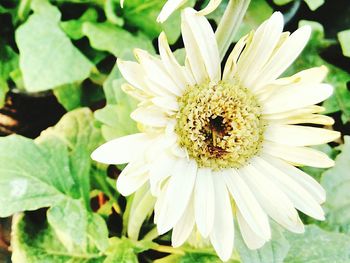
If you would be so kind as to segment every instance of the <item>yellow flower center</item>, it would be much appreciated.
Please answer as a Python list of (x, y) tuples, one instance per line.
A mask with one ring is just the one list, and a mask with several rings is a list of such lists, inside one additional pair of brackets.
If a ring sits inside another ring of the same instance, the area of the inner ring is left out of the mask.
[(180, 109), (177, 116), (177, 122), (175, 130), (178, 135), (179, 144), (186, 149), (190, 157), (196, 160), (200, 167), (207, 167), (217, 170), (224, 168), (238, 168), (243, 166), (250, 158), (258, 153), (262, 145), (264, 129), (264, 124), (261, 117), (261, 109), (257, 99), (250, 90), (243, 87), (237, 83), (230, 83), (220, 82), (216, 85), (197, 85), (189, 87), (185, 90), (183, 96), (178, 99)]

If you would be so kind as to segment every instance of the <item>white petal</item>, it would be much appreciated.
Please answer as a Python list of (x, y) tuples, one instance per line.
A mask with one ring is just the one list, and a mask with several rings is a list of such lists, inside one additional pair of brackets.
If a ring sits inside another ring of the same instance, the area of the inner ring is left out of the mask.
[(209, 80), (216, 83), (221, 79), (220, 58), (215, 36), (211, 26), (205, 17), (198, 15), (194, 9), (186, 8), (182, 14), (182, 29), (183, 39), (187, 55), (192, 71), (197, 82), (199, 84)]
[(335, 140), (340, 137), (340, 133), (336, 131), (329, 130), (320, 128), (308, 127), (303, 126), (275, 124), (276, 125), (269, 125), (265, 131), (264, 136), (265, 139), (281, 144), (293, 146), (304, 146), (317, 145), (327, 143)]
[(226, 185), (232, 196), (238, 209), (240, 210), (244, 219), (253, 231), (264, 240), (268, 240), (270, 236), (270, 229), (268, 219), (266, 214), (261, 207), (250, 190), (242, 179), (238, 171), (232, 169), (227, 171), (223, 175)]
[(184, 90), (188, 84), (193, 84), (190, 79), (187, 78), (183, 67), (179, 64), (171, 50), (168, 43), (166, 36), (164, 32), (162, 32), (159, 37), (158, 40), (159, 52), (163, 63), (169, 74), (173, 80), (177, 85), (179, 89)]
[(313, 198), (304, 188), (282, 172), (271, 165), (263, 159), (255, 156), (253, 165), (258, 170), (267, 177), (271, 178), (271, 179), (289, 198), (297, 209), (310, 216), (315, 218), (319, 220), (324, 220), (324, 213), (320, 205)]
[(194, 227), (195, 221), (193, 203), (193, 201), (190, 201), (186, 210), (178, 222), (174, 227), (172, 233), (172, 246), (174, 247), (178, 247), (182, 245), (188, 238), (192, 232)]
[(241, 234), (245, 243), (249, 249), (253, 250), (261, 248), (266, 242), (267, 240), (257, 235), (256, 234), (250, 227), (247, 223), (242, 215), (238, 209), (237, 214), (237, 219), (239, 226)]
[(147, 164), (146, 164), (142, 161), (135, 161), (133, 162), (132, 162), (127, 165), (119, 176), (117, 180), (117, 189), (122, 195), (127, 196), (133, 193), (143, 185), (149, 178), (149, 172), (148, 174), (149, 168)]
[[(289, 198), (278, 188), (274, 182), (269, 179), (263, 171), (255, 168), (255, 163), (253, 162), (242, 170), (243, 175), (242, 176), (247, 183), (261, 205), (268, 215), (277, 222), (286, 228), (293, 232), (302, 233), (304, 229), (303, 225), (299, 218), (298, 214)], [(263, 240), (267, 240), (266, 238)]]
[(281, 34), (283, 29), (283, 15), (279, 12), (275, 12), (272, 16), (259, 27), (255, 33), (251, 42), (247, 44), (247, 45), (240, 58), (238, 62), (237, 68), (240, 79), (245, 87), (250, 87), (255, 78), (260, 72), (262, 68), (267, 62), (275, 48), (280, 39)]
[(195, 208), (195, 218), (198, 229), (201, 234), (204, 238), (207, 238), (212, 228), (214, 220), (215, 206), (214, 208), (215, 202), (215, 196), (213, 183), (213, 179), (211, 171), (209, 168), (200, 168), (197, 172), (197, 176), (195, 188), (194, 202)]
[(305, 188), (313, 197), (318, 203), (323, 203), (326, 199), (326, 193), (322, 186), (313, 178), (301, 170), (285, 162), (271, 156), (265, 155), (262, 157), (275, 167), (282, 171), (291, 178), (297, 182)]
[(157, 18), (157, 22), (159, 22), (163, 23), (173, 12), (187, 1), (188, 0), (168, 0), (164, 5), (160, 13)]
[(141, 123), (147, 126), (158, 127), (164, 127), (166, 126), (168, 122), (167, 118), (160, 108), (152, 106), (147, 106), (149, 107), (140, 107), (135, 110), (131, 113), (130, 117), (137, 122)]
[(131, 161), (137, 157), (137, 156), (142, 154), (145, 149), (152, 141), (150, 137), (143, 133), (134, 134), (118, 138), (105, 143), (99, 147), (91, 154), (91, 158), (96, 161), (107, 164), (122, 164), (127, 163)]
[(123, 91), (124, 92), (135, 99), (142, 102), (149, 99), (151, 95), (149, 94), (151, 93), (146, 93), (145, 91), (138, 89), (127, 83), (123, 83), (121, 87), (121, 88)]
[(247, 41), (249, 41), (250, 35), (246, 35), (248, 36), (243, 37), (237, 42), (228, 58), (224, 68), (223, 79), (223, 80), (230, 81), (234, 80), (236, 71), (237, 71), (237, 61), (246, 45)]
[(143, 50), (139, 49), (135, 49), (134, 52), (137, 59), (140, 63), (147, 75), (148, 80), (156, 84), (171, 95), (172, 94), (178, 96), (182, 94), (182, 87), (178, 87), (169, 74), (166, 70), (165, 66), (164, 66), (162, 61), (155, 57), (154, 57), (147, 52)]
[(330, 117), (325, 115), (313, 114), (305, 114), (297, 116), (292, 116), (285, 119), (277, 119), (270, 121), (271, 123), (278, 124), (317, 124), (321, 125), (330, 126), (334, 124), (334, 119)]
[(175, 98), (171, 97), (156, 97), (152, 99), (152, 102), (159, 107), (160, 107), (167, 110), (173, 111), (177, 111), (179, 110), (179, 106), (177, 101)]
[(210, 0), (210, 1), (206, 7), (197, 13), (200, 15), (207, 15), (214, 11), (220, 4), (221, 2), (221, 0)]
[(161, 186), (165, 179), (169, 177), (174, 166), (176, 161), (176, 159), (169, 155), (165, 153), (161, 154), (159, 158), (152, 163), (150, 167), (150, 179), (151, 191), (154, 196), (158, 196), (161, 192)]
[(316, 67), (304, 70), (299, 72), (292, 76), (278, 79), (272, 83), (279, 85), (289, 85), (294, 83), (294, 84), (298, 83), (299, 84), (314, 84), (321, 83), (325, 78), (328, 72), (328, 71), (327, 67), (323, 66), (319, 66), (321, 67)]
[(308, 147), (299, 147), (287, 146), (274, 143), (265, 141), (263, 148), (264, 152), (273, 156), (280, 158), (297, 165), (304, 165), (321, 168), (328, 168), (334, 166), (334, 161), (327, 156), (326, 154)]
[(128, 83), (129, 83), (134, 87), (140, 90), (147, 92), (149, 92), (149, 90), (145, 81), (144, 76), (145, 78), (145, 73), (141, 65), (135, 62), (129, 61), (124, 61), (120, 59), (117, 59), (117, 61), (118, 67), (122, 75)]
[(215, 213), (214, 224), (212, 230), (210, 234), (210, 240), (213, 246), (221, 260), (226, 261), (231, 257), (233, 248), (234, 238), (234, 223), (233, 218), (232, 209), (229, 197), (225, 184), (219, 172), (216, 176), (214, 173), (215, 179), (212, 181), (214, 182), (215, 200)]
[(304, 48), (308, 41), (311, 33), (311, 28), (308, 26), (303, 26), (290, 35), (275, 52), (260, 72), (260, 74), (256, 77), (253, 90), (256, 90), (273, 81), (281, 75), (293, 62), (297, 58)]
[(307, 114), (315, 113), (319, 113), (325, 111), (325, 108), (320, 106), (315, 105), (311, 105), (306, 107), (297, 109), (295, 110), (287, 111), (279, 113), (265, 114), (263, 115), (264, 119), (271, 120), (280, 119), (284, 119), (296, 116), (301, 116)]
[(165, 198), (165, 204), (160, 212), (159, 216), (157, 220), (157, 226), (159, 234), (162, 234), (170, 230), (177, 223), (184, 213), (190, 199), (194, 187), (196, 176), (197, 170), (197, 166), (195, 161), (188, 161), (183, 159), (179, 159), (176, 164), (172, 172), (172, 175), (169, 180), (168, 187)]
[(323, 101), (332, 95), (333, 91), (333, 87), (327, 84), (319, 84), (315, 85), (305, 84), (300, 85), (293, 85), (282, 88), (270, 97), (264, 102), (263, 111), (264, 114), (268, 114), (288, 111), (308, 106), (319, 103)]

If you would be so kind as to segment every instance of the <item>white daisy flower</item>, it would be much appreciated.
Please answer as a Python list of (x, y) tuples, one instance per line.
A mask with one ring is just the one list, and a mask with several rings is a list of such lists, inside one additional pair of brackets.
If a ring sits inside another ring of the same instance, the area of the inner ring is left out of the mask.
[(220, 258), (225, 261), (231, 257), (234, 239), (234, 223), (238, 224), (244, 240), (249, 248), (258, 249), (271, 238), (269, 217), (290, 231), (301, 234), (305, 229), (298, 215), (298, 210), (318, 220), (324, 220), (324, 213), (320, 205), (325, 199), (325, 190), (311, 177), (294, 166), (304, 165), (325, 168), (335, 164), (326, 154), (307, 147), (332, 141), (340, 136), (339, 132), (321, 128), (309, 127), (304, 124), (332, 125), (334, 119), (318, 114), (325, 109), (316, 105), (332, 95), (332, 86), (321, 83), (328, 70), (323, 66), (306, 70), (286, 78), (278, 78), (291, 64), (305, 47), (310, 35), (310, 26), (301, 27), (293, 33), (283, 32), (283, 15), (277, 11), (255, 31), (244, 37), (236, 44), (222, 72), (217, 44), (214, 33), (208, 21), (194, 10), (187, 7), (182, 14), (182, 34), (187, 56), (185, 67), (179, 64), (170, 49), (166, 37), (162, 32), (159, 38), (160, 58), (152, 56), (145, 51), (135, 50), (136, 62), (118, 60), (119, 69), (128, 83), (122, 88), (141, 102), (130, 116), (144, 127), (142, 132), (113, 140), (99, 147), (92, 155), (92, 159), (109, 164), (129, 163), (117, 180), (117, 189), (124, 195), (130, 195), (145, 184), (150, 184), (151, 193), (157, 198), (155, 209), (155, 221), (160, 235), (172, 229), (172, 246), (181, 246), (195, 229), (210, 241)]
[[(163, 7), (157, 19), (157, 22), (159, 22), (163, 23), (172, 13), (183, 5), (188, 1), (186, 0), (168, 0)], [(206, 15), (212, 12), (218, 7), (221, 2), (221, 0), (210, 0), (208, 4), (204, 9), (199, 12), (202, 15)], [(121, 0), (120, 4), (122, 8), (124, 4), (124, 0)]]

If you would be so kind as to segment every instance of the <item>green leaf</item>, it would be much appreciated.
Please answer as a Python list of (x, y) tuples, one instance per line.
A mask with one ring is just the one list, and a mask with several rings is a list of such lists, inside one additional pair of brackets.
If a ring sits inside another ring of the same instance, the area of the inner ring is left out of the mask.
[(137, 254), (146, 250), (153, 248), (155, 244), (153, 242), (145, 241), (141, 241), (135, 242), (128, 239), (124, 237), (122, 238), (118, 238), (114, 237), (110, 239), (110, 245), (106, 252), (107, 256), (106, 260), (103, 262), (106, 263), (124, 262), (133, 263), (138, 263)]
[(78, 84), (74, 83), (72, 84), (68, 84), (53, 90), (54, 94), (59, 102), (67, 111), (70, 111), (79, 107), (82, 105), (82, 98), (83, 92), (82, 87)]
[(136, 34), (132, 34), (129, 32), (119, 27), (109, 23), (99, 23), (85, 22), (83, 25), (83, 32), (89, 39), (91, 46), (96, 49), (111, 52), (115, 57), (119, 57), (125, 59), (131, 59), (134, 57), (132, 52), (134, 48), (139, 48), (150, 51), (152, 53), (154, 53), (154, 49), (152, 43), (149, 38), (144, 35), (140, 33)]
[(345, 30), (338, 33), (338, 37), (342, 50), (344, 56), (350, 57), (350, 28), (349, 30)]
[(104, 89), (107, 101), (107, 105), (102, 109), (95, 112), (95, 118), (102, 123), (101, 131), (103, 136), (107, 141), (115, 138), (130, 134), (136, 133), (137, 131), (136, 123), (130, 118), (130, 113), (135, 109), (136, 105), (135, 100), (126, 94), (121, 90), (121, 86), (125, 81), (121, 78), (120, 73), (116, 65), (104, 84)]
[(60, 25), (64, 31), (71, 39), (78, 40), (84, 37), (84, 34), (82, 29), (83, 27), (83, 23), (86, 22), (96, 22), (98, 18), (98, 14), (95, 8), (89, 8), (79, 19), (64, 21), (60, 23)]
[(304, 0), (308, 6), (309, 6), (310, 10), (314, 11), (324, 4), (325, 2), (325, 0)]
[[(190, 263), (194, 262), (209, 263), (218, 263), (222, 262), (217, 256), (208, 254), (194, 253), (188, 253), (186, 254), (175, 261), (173, 262), (182, 263)], [(230, 260), (228, 263), (234, 262)]]
[(95, 148), (100, 145), (103, 141), (99, 128), (94, 120), (92, 112), (87, 107), (70, 112), (63, 117), (57, 125), (44, 131), (39, 139), (44, 141), (47, 136), (55, 136), (64, 141), (68, 148), (69, 160), (69, 166), (71, 173), (71, 175), (77, 185), (79, 185), (79, 196), (83, 197), (88, 208), (89, 206), (90, 180), (89, 175), (91, 170), (92, 162), (90, 155)]
[(342, 149), (341, 153), (337, 156), (335, 166), (326, 171), (323, 175), (321, 182), (327, 193), (327, 198), (326, 202), (324, 206), (326, 213), (326, 220), (321, 224), (328, 229), (341, 231), (343, 232), (350, 233), (350, 194), (349, 190), (350, 178), (350, 136), (344, 136), (345, 143), (341, 149)]
[(295, 0), (274, 0), (273, 2), (277, 5), (284, 5), (289, 3)]
[(4, 104), (6, 94), (9, 89), (7, 82), (10, 76), (11, 72), (18, 68), (18, 54), (13, 51), (11, 47), (6, 45), (2, 45), (0, 41), (0, 109)]
[(31, 222), (29, 218), (21, 214), (14, 218), (11, 244), (13, 251), (12, 258), (12, 262), (17, 263), (96, 263), (103, 262), (105, 257), (95, 249), (89, 249), (89, 251), (84, 251), (78, 250), (72, 251), (68, 251), (59, 240), (51, 227), (46, 224), (42, 225)]
[(32, 2), (32, 8), (34, 12), (23, 25), (16, 30), (16, 40), (20, 53), (20, 68), (22, 72), (24, 81), (25, 89), (31, 92), (44, 91), (67, 84), (76, 82), (80, 82), (88, 77), (94, 65), (85, 57), (74, 46), (59, 26), (61, 14), (56, 7), (52, 6), (45, 0), (37, 0)]
[[(63, 201), (52, 207), (47, 211), (47, 218), (49, 223), (53, 228), (59, 239), (69, 251), (74, 251), (74, 245), (78, 245), (84, 250), (86, 250), (87, 244), (87, 213), (83, 203), (79, 200), (68, 199)], [(77, 224), (72, 222), (80, 222)]]
[[(310, 10), (314, 11), (324, 4), (325, 0), (304, 0), (306, 4), (307, 4), (310, 9)], [(274, 0), (274, 3), (278, 5), (284, 5), (294, 1), (296, 0)]]
[(343, 263), (350, 262), (350, 237), (343, 234), (329, 232), (322, 230), (316, 226), (310, 225), (306, 227), (305, 234), (288, 234), (288, 239), (290, 243), (290, 249), (284, 263), (309, 263), (313, 262), (322, 263), (327, 263), (331, 262), (338, 263)]
[(324, 65), (330, 70), (327, 76), (326, 81), (334, 86), (334, 94), (322, 105), (326, 107), (326, 113), (331, 113), (341, 111), (342, 115), (342, 119), (344, 123), (350, 120), (350, 93), (347, 89), (347, 83), (350, 79), (350, 74), (343, 70), (327, 62), (320, 57), (320, 53), (326, 48), (330, 46), (332, 42), (324, 38), (324, 31), (322, 25), (316, 22), (306, 21), (301, 21), (300, 26), (307, 24), (313, 28), (313, 32), (310, 41), (300, 56), (292, 65), (286, 73), (286, 75), (290, 75), (302, 70), (313, 67)]
[(263, 247), (257, 250), (250, 250), (246, 245), (239, 231), (236, 235), (235, 246), (243, 263), (263, 263), (267, 262), (272, 263), (280, 263), (284, 262), (284, 259), (288, 252), (289, 246), (287, 239), (284, 236), (280, 227), (276, 224), (271, 224), (272, 232), (272, 236), (271, 241), (267, 242)]
[(74, 185), (74, 181), (69, 171), (69, 162), (67, 149), (61, 140), (57, 139), (51, 144), (52, 148), (48, 149), (44, 146), (39, 145), (33, 141), (17, 135), (10, 135), (12, 136), (0, 138), (0, 217), (6, 217), (18, 212), (28, 210), (35, 210), (42, 207), (47, 207), (57, 204), (65, 198), (65, 193), (70, 193)]
[(0, 159), (1, 164), (0, 168), (1, 192), (5, 194), (0, 195), (0, 216), (7, 216), (19, 211), (30, 210), (34, 210), (42, 207), (55, 205), (59, 202), (67, 195), (74, 198), (87, 197), (87, 206), (89, 203), (89, 193), (90, 189), (89, 180), (89, 173), (91, 168), (92, 162), (90, 158), (90, 154), (102, 141), (99, 129), (95, 126), (95, 122), (91, 111), (87, 109), (81, 109), (69, 113), (63, 117), (59, 123), (54, 127), (44, 131), (40, 137), (35, 141), (30, 140), (20, 136), (14, 135), (7, 137), (0, 138)]
[[(78, 249), (83, 251), (87, 251), (88, 244), (94, 243), (100, 251), (105, 251), (108, 246), (108, 231), (104, 220), (98, 215), (94, 213), (90, 213), (84, 206), (84, 203), (80, 200), (67, 199), (50, 208), (47, 213), (48, 222), (53, 228), (58, 238), (70, 252)], [(73, 222), (80, 222), (77, 224), (71, 223)]]

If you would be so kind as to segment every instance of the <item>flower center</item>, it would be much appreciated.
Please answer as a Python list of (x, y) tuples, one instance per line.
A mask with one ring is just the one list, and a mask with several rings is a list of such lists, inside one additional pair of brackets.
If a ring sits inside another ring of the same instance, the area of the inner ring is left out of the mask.
[(186, 89), (182, 97), (178, 99), (180, 109), (177, 116), (177, 121), (175, 130), (178, 135), (179, 144), (183, 147), (187, 149), (189, 156), (195, 159), (200, 167), (207, 167), (217, 170), (224, 168), (237, 168), (241, 167), (253, 156), (257, 154), (261, 147), (263, 139), (264, 125), (261, 116), (261, 109), (258, 101), (251, 91), (241, 86), (237, 83), (230, 83), (220, 82), (214, 86), (208, 84), (191, 86)]

